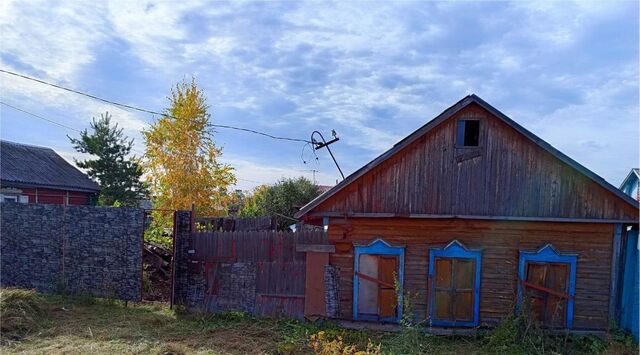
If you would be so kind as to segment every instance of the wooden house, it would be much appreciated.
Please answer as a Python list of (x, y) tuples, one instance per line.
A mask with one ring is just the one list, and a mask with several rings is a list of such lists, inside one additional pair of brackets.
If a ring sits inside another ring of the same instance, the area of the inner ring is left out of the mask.
[(547, 327), (582, 329), (604, 329), (616, 315), (622, 250), (628, 225), (638, 225), (638, 202), (539, 138), (474, 94), (464, 98), (322, 195), (303, 207), (296, 216), (308, 223), (324, 225), (335, 250), (329, 254), (328, 263), (338, 270), (339, 318), (347, 319), (395, 322), (401, 320), (404, 300), (410, 298), (415, 318), (435, 327), (471, 327), (494, 324), (518, 309), (524, 300), (529, 300), (534, 315)]
[(100, 189), (99, 185), (82, 172), (72, 165), (50, 148), (22, 144), (2, 140), (0, 144), (0, 201), (9, 201), (25, 203), (61, 204), (74, 205), (84, 205), (93, 204)]
[(625, 193), (631, 196), (637, 200), (640, 200), (640, 168), (633, 168), (626, 177), (619, 188)]

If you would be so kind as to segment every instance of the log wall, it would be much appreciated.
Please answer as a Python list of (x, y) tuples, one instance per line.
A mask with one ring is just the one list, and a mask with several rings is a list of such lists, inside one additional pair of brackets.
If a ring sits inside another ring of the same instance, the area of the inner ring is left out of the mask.
[(342, 318), (352, 319), (353, 269), (353, 244), (367, 244), (379, 237), (392, 244), (406, 246), (405, 259), (405, 291), (412, 293), (416, 319), (425, 319), (428, 313), (428, 298), (427, 294), (429, 253), (429, 248), (443, 248), (455, 238), (471, 249), (482, 249), (481, 289), (480, 294), (480, 323), (487, 325), (494, 324), (513, 311), (517, 293), (517, 270), (520, 250), (535, 251), (550, 242), (560, 253), (578, 253), (578, 258), (574, 318), (574, 329), (605, 329), (608, 325), (609, 317), (608, 310), (610, 286), (610, 269), (614, 226), (609, 224), (526, 222), (447, 219), (433, 219), (331, 218), (328, 231), (329, 241), (336, 244), (336, 252), (330, 256), (330, 263), (340, 269), (340, 306)]

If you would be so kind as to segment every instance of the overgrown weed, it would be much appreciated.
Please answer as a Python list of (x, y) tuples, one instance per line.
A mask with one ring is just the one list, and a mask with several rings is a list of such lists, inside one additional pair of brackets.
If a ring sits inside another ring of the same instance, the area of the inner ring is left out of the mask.
[[(634, 353), (634, 348), (628, 344), (630, 338), (622, 332), (612, 331), (610, 340), (593, 336), (551, 335), (531, 326), (520, 316), (507, 318), (499, 326), (485, 334), (467, 337), (457, 336), (437, 336), (426, 333), (421, 322), (406, 318), (398, 332), (346, 329), (331, 321), (307, 322), (289, 319), (276, 319), (256, 317), (240, 312), (231, 312), (216, 314), (190, 314), (158, 304), (129, 304), (128, 308), (122, 301), (54, 295), (39, 295), (31, 290), (0, 290), (3, 340), (11, 334), (5, 331), (5, 320), (13, 314), (24, 315), (28, 326), (9, 342), (3, 342), (0, 353), (118, 353), (185, 354), (198, 353), (265, 354), (269, 353), (290, 354), (313, 353), (315, 344), (320, 353), (333, 354), (348, 354), (360, 351), (367, 353), (398, 354), (525, 354)], [(411, 306), (412, 298), (407, 295), (407, 307)], [(407, 318), (413, 312), (404, 312)]]

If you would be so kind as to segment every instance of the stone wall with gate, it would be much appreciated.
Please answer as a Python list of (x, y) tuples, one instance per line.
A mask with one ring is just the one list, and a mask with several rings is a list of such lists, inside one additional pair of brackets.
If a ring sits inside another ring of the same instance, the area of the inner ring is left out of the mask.
[(142, 254), (143, 210), (134, 208), (119, 208), (88, 206), (74, 206), (4, 202), (0, 206), (0, 234), (1, 267), (0, 282), (3, 287), (18, 287), (35, 289), (41, 292), (66, 292), (137, 301), (141, 298), (142, 278)]

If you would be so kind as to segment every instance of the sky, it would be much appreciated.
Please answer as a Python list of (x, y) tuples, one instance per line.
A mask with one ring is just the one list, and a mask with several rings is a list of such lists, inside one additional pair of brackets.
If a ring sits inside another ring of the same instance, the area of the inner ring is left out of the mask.
[[(206, 94), (213, 123), (244, 127), (279, 136), (308, 139), (313, 131), (320, 131), (328, 140), (333, 129), (341, 139), (330, 147), (347, 176), (468, 94), (474, 93), (531, 131), (616, 186), (639, 161), (639, 2), (247, 2), (173, 1), (5, 1), (0, 2), (0, 67), (115, 101), (155, 111), (165, 110), (172, 85), (193, 77)], [(313, 180), (313, 169), (318, 184), (333, 185), (340, 176), (325, 148), (314, 153), (305, 143), (280, 141), (237, 131), (217, 129), (215, 142), (224, 149), (221, 160), (236, 168), (237, 188), (248, 189), (286, 177), (305, 176)], [(157, 119), (154, 115), (123, 109), (60, 90), (0, 73), (0, 101), (79, 130), (88, 128), (91, 119), (108, 110), (127, 136), (135, 139), (135, 151), (139, 154), (145, 150), (141, 132)], [(66, 137), (79, 134), (0, 104), (0, 137), (6, 140), (51, 147), (67, 159), (79, 158)]]

